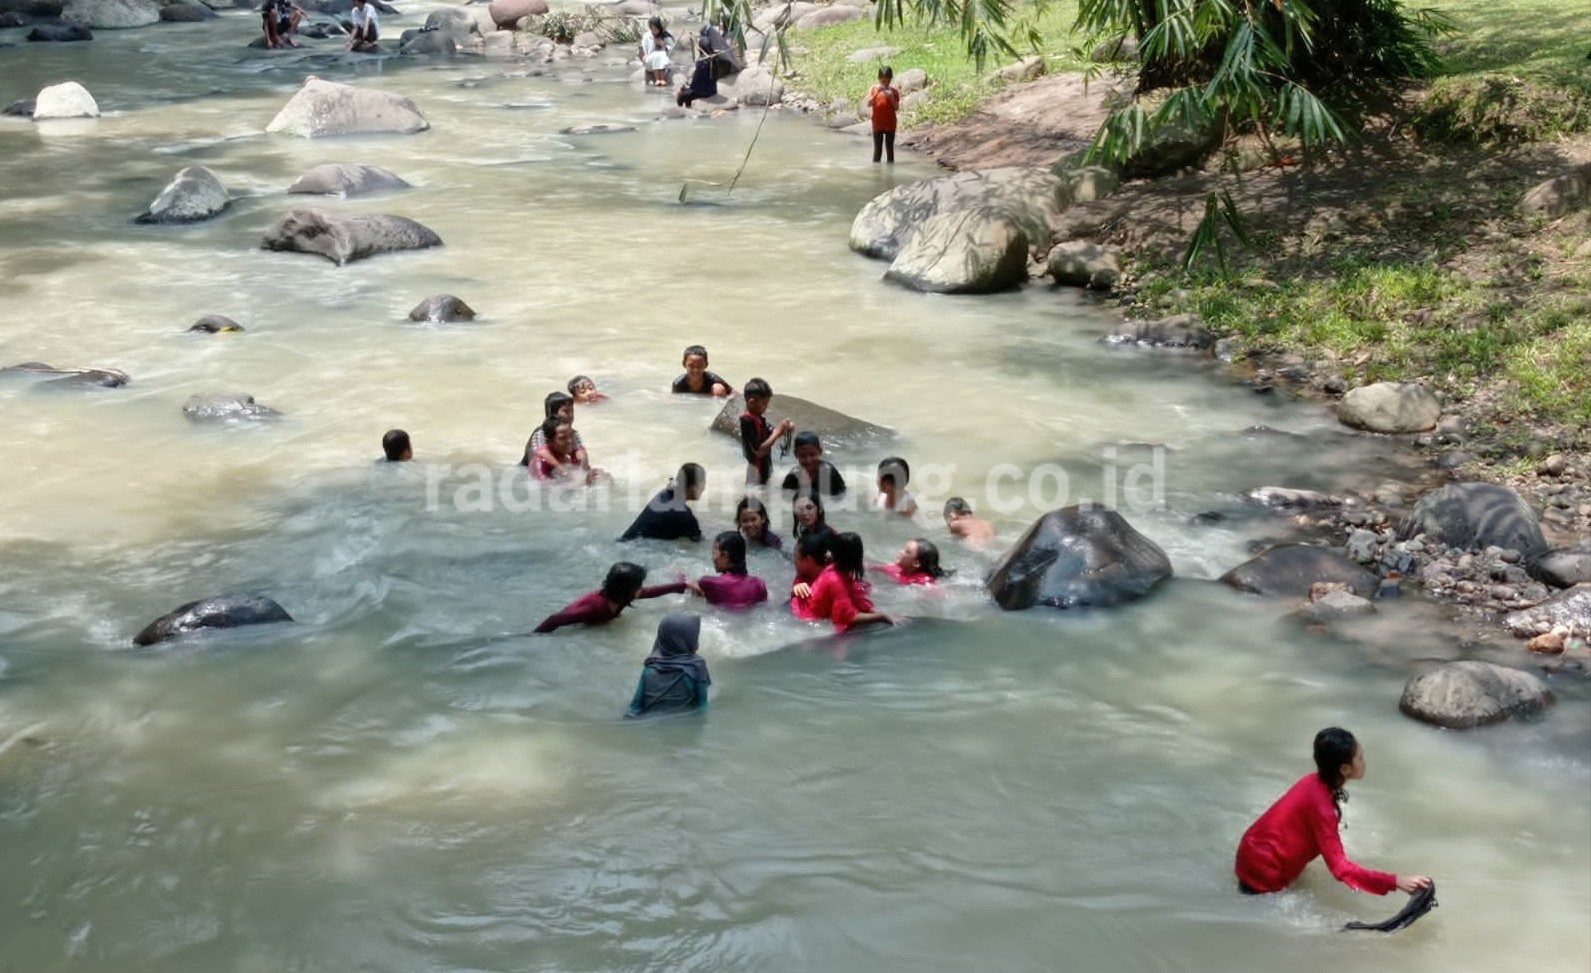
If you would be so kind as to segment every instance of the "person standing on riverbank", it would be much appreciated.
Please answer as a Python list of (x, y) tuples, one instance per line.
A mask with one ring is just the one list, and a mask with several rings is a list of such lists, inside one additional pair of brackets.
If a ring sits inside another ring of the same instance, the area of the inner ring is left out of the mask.
[(1333, 877), (1358, 890), (1384, 896), (1395, 888), (1410, 894), (1431, 884), (1429, 878), (1416, 875), (1398, 875), (1366, 868), (1347, 858), (1339, 834), (1342, 802), (1346, 801), (1345, 782), (1364, 778), (1365, 766), (1363, 748), (1349, 731), (1332, 726), (1317, 733), (1312, 749), (1317, 772), (1303, 776), (1242, 835), (1237, 851), (1235, 870), (1240, 890), (1246, 894), (1266, 894), (1283, 890), (1294, 882), (1311, 860), (1323, 856)]
[(871, 88), (866, 98), (866, 103), (871, 111), (871, 124), (873, 143), (873, 163), (879, 163), (886, 153), (889, 165), (894, 163), (894, 144), (897, 127), (897, 113), (900, 102), (900, 91), (893, 86), (893, 68), (887, 65), (880, 68), (878, 75), (878, 83)]

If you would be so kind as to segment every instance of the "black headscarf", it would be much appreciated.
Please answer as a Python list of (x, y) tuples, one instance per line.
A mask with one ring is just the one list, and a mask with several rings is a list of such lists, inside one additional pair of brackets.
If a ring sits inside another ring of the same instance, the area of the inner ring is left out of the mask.
[(696, 654), (701, 624), (700, 617), (693, 613), (669, 613), (660, 622), (652, 651), (645, 663), (646, 667), (661, 673), (683, 672), (689, 675), (701, 686), (708, 686), (711, 682), (705, 660)]

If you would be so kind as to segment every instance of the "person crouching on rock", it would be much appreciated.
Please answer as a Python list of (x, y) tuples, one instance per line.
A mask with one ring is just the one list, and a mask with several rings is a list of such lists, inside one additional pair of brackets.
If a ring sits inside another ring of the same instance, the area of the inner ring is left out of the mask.
[(693, 613), (670, 613), (660, 621), (652, 652), (645, 661), (642, 674), (626, 716), (632, 718), (648, 714), (700, 710), (707, 707), (707, 690), (711, 682), (706, 663), (698, 653), (701, 619)]
[(1310, 861), (1323, 856), (1333, 877), (1358, 890), (1384, 896), (1395, 888), (1410, 894), (1431, 884), (1429, 878), (1417, 875), (1399, 875), (1365, 868), (1346, 857), (1339, 834), (1342, 803), (1348, 799), (1344, 787), (1347, 781), (1363, 779), (1365, 771), (1363, 748), (1349, 731), (1334, 726), (1321, 730), (1314, 739), (1313, 754), (1317, 770), (1301, 778), (1243, 834), (1237, 850), (1235, 871), (1240, 890), (1247, 895), (1279, 892), (1295, 881)]
[(353, 5), (349, 15), (349, 20), (343, 22), (342, 28), (348, 35), (347, 50), (357, 52), (371, 52), (378, 49), (377, 42), (379, 38), (379, 19), (374, 9), (370, 7), (367, 0), (353, 0)]
[(650, 84), (657, 87), (667, 87), (671, 61), (671, 54), (677, 42), (672, 34), (666, 30), (660, 17), (654, 16), (649, 19), (647, 31), (641, 35), (639, 53)]
[(267, 0), (261, 9), (266, 49), (298, 47), (294, 36), (305, 12), (301, 7), (289, 0)]
[(713, 74), (713, 60), (708, 57), (701, 57), (696, 60), (689, 83), (677, 91), (676, 102), (678, 106), (690, 108), (694, 100), (716, 96), (718, 92), (716, 79)]

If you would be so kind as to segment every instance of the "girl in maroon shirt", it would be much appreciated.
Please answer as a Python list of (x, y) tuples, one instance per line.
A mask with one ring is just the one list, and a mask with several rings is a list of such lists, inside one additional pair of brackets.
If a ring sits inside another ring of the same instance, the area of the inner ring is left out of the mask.
[(1248, 895), (1281, 891), (1292, 883), (1312, 859), (1323, 856), (1332, 875), (1352, 888), (1383, 896), (1395, 888), (1410, 894), (1431, 884), (1427, 876), (1401, 875), (1366, 868), (1348, 859), (1342, 847), (1339, 832), (1342, 802), (1346, 800), (1345, 782), (1364, 778), (1364, 751), (1352, 734), (1344, 729), (1333, 727), (1318, 732), (1313, 743), (1317, 772), (1302, 777), (1245, 832), (1238, 846), (1235, 869), (1240, 889)]
[(634, 600), (684, 592), (687, 586), (683, 580), (671, 584), (648, 587), (643, 587), (646, 569), (630, 562), (620, 562), (611, 566), (601, 588), (582, 596), (541, 622), (533, 632), (542, 634), (554, 632), (560, 627), (577, 624), (598, 625), (614, 621)]
[(694, 593), (703, 597), (712, 605), (732, 609), (746, 608), (769, 600), (764, 580), (748, 574), (746, 562), (746, 541), (738, 531), (727, 531), (719, 534), (715, 539), (712, 551), (713, 566), (718, 573), (687, 582), (687, 587)]

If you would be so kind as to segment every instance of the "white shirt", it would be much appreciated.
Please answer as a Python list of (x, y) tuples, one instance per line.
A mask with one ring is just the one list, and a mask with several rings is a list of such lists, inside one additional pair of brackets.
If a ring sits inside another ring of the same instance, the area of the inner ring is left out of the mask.
[(367, 23), (379, 31), (379, 21), (376, 9), (367, 3), (363, 8), (356, 5), (350, 10), (350, 21), (356, 28), (365, 27)]

